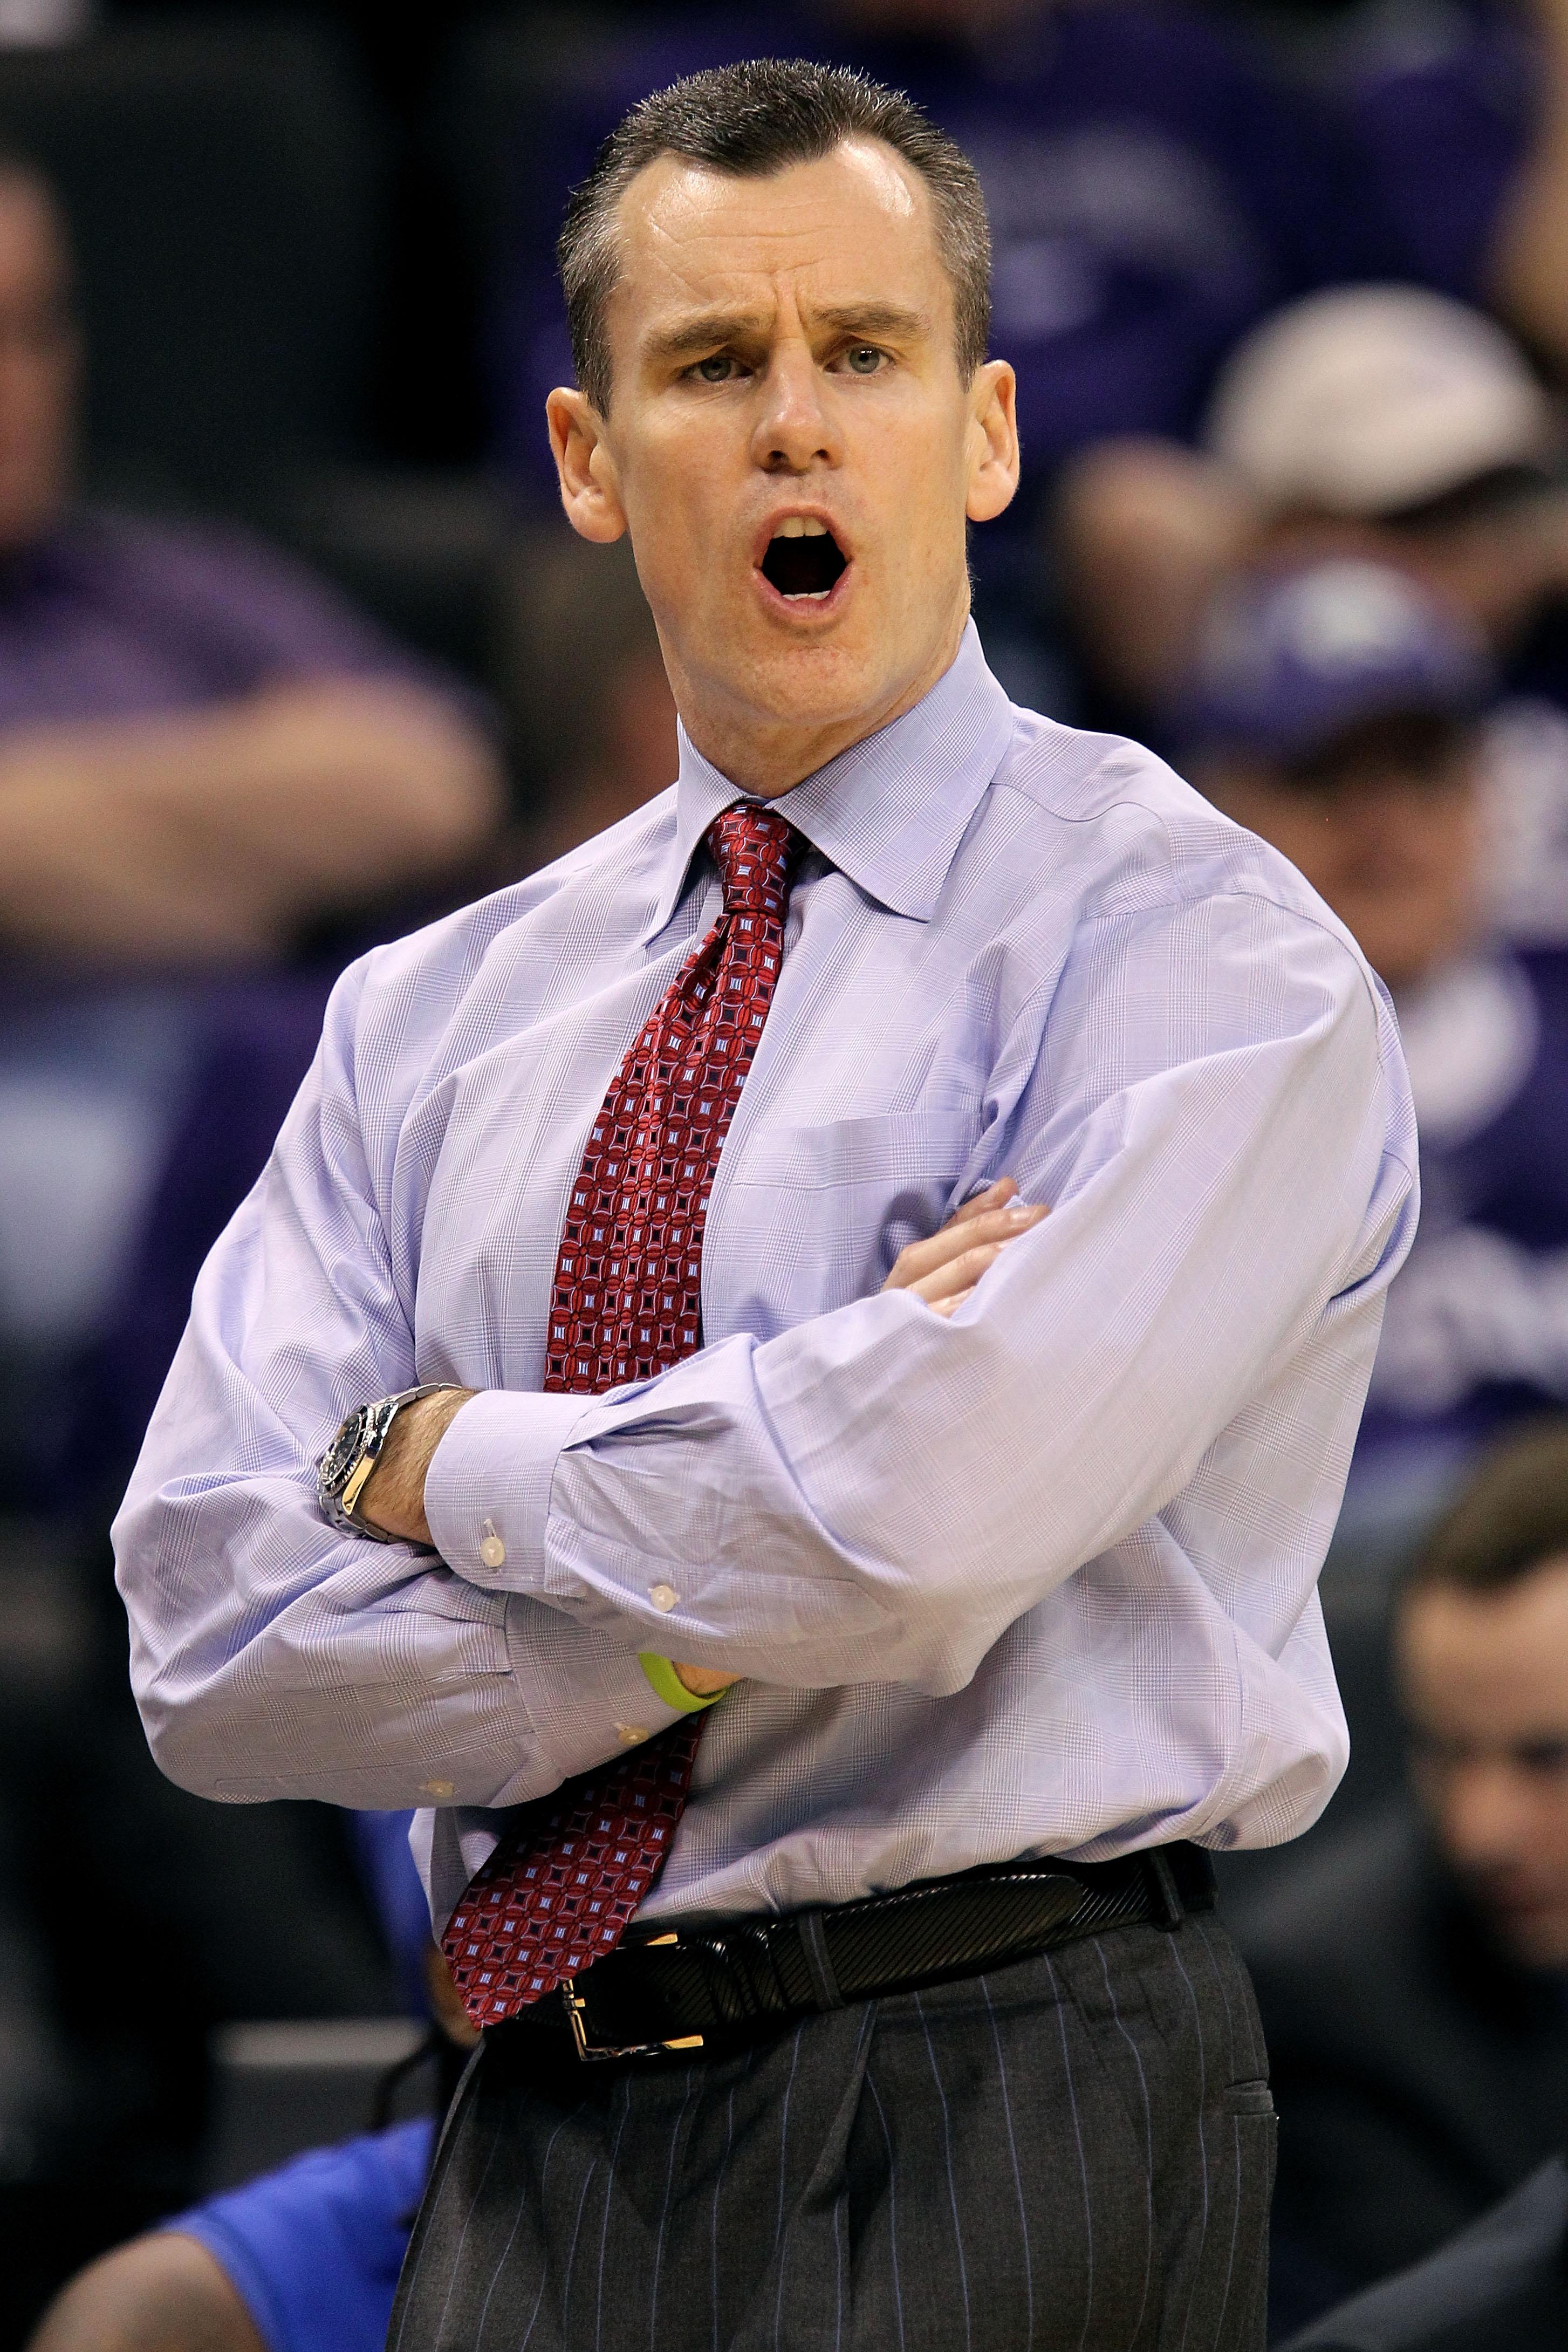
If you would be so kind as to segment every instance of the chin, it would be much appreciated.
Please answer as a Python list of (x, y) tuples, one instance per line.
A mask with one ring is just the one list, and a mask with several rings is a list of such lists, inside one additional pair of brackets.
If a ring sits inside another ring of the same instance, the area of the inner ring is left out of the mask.
[(758, 649), (750, 666), (747, 698), (777, 720), (810, 728), (852, 718), (888, 691), (889, 678), (886, 660), (877, 661), (864, 646), (834, 636), (768, 645)]

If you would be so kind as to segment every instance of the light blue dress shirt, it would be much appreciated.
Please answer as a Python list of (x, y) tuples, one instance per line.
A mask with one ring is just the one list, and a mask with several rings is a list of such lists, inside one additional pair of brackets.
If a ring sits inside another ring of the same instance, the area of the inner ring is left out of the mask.
[[(684, 740), (676, 788), (541, 874), (356, 964), (333, 995), (319, 1054), (260, 1181), (213, 1252), (115, 1534), (141, 1709), (164, 1770), (208, 1796), (423, 1807), (414, 1836), (440, 1920), (504, 1826), (497, 1816), (673, 1721), (636, 1660), (648, 1650), (746, 1675), (707, 1717), (690, 1803), (646, 1915), (718, 1915), (832, 1902), (1032, 1851), (1094, 1857), (1185, 1835), (1216, 1846), (1281, 1840), (1316, 1818), (1343, 1770), (1347, 1745), (1316, 1595), (1393, 1274), (1416, 1221), (1416, 1135), (1392, 1013), (1348, 935), (1289, 866), (1132, 743), (1074, 732), (1008, 704), (969, 629), (953, 667), (917, 707), (779, 803), (813, 845), (793, 893), (778, 992), (714, 1181), (704, 1244), (702, 1350), (662, 1377), (597, 1397), (540, 1395), (547, 1312), (567, 1189), (622, 1053), (722, 905), (703, 829), (737, 793)], [(436, 1451), (425, 1498), (441, 1559), (338, 1535), (317, 1513), (312, 1463), (349, 1409), (421, 1379), (478, 1388)], [(882, 1283), (900, 1248), (1004, 1171), (1051, 1214), (1011, 1245), (951, 1321)]]

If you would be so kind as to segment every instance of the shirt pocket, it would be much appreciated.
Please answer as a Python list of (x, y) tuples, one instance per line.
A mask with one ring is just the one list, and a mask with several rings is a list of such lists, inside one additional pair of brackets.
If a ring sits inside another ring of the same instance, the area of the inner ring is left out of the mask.
[[(759, 1130), (750, 1139), (722, 1220), (727, 1242), (713, 1294), (731, 1309), (723, 1323), (767, 1338), (804, 1318), (878, 1291), (902, 1248), (939, 1227), (956, 1193), (967, 1192), (984, 1155), (977, 1117), (956, 1110), (890, 1114)], [(720, 1337), (719, 1320), (705, 1309), (705, 1328)]]

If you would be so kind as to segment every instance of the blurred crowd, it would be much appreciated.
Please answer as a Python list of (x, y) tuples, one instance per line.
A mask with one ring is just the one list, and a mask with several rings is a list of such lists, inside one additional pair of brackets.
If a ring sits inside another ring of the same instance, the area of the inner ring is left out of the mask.
[(1272, 2299), (1276, 2340), (1326, 2346), (1560, 2344), (1568, 2317), (1568, 0), (810, 0), (702, 8), (243, 11), (0, 0), (0, 2348), (41, 2325), (45, 2347), (377, 2345), (431, 2136), (423, 2112), (246, 2186), (214, 2171), (218, 2051), (237, 2024), (413, 2017), (449, 2083), (460, 2041), (394, 1818), (204, 1804), (159, 1780), (131, 1707), (105, 1536), (208, 1246), (262, 1169), (344, 964), (365, 949), (569, 852), (674, 781), (676, 717), (630, 555), (575, 542), (554, 507), (542, 402), (571, 369), (551, 254), (565, 194), (628, 104), (683, 71), (756, 52), (832, 58), (912, 91), (975, 156), (995, 234), (993, 349), (1019, 368), (1024, 490), (973, 543), (977, 615), (990, 662), (1015, 698), (1070, 724), (1135, 735), (1299, 866), (1393, 992), (1421, 1123), (1422, 1229), (1396, 1284), (1322, 1595), (1355, 1745), (1345, 1790), (1296, 1849), (1222, 1858), (1224, 1893), (1259, 1985), (1281, 2115)]

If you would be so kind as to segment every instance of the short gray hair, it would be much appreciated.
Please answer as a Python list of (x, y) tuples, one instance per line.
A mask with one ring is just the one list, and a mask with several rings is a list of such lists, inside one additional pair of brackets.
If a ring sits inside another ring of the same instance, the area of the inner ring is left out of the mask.
[(664, 153), (736, 177), (762, 177), (829, 155), (848, 139), (875, 139), (893, 150), (925, 180), (933, 204), (938, 253), (954, 290), (958, 372), (967, 383), (987, 357), (990, 320), (990, 238), (984, 198), (974, 166), (959, 146), (907, 98), (855, 71), (801, 60), (756, 59), (694, 74), (640, 101), (603, 143), (591, 171), (570, 195), (557, 253), (579, 386), (601, 415), (609, 413), (612, 371), (603, 313), (621, 272), (615, 215), (622, 196), (637, 174)]

